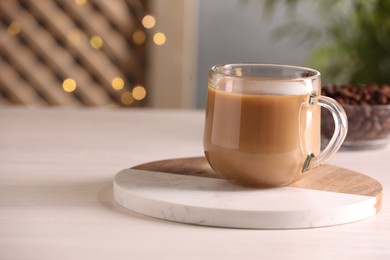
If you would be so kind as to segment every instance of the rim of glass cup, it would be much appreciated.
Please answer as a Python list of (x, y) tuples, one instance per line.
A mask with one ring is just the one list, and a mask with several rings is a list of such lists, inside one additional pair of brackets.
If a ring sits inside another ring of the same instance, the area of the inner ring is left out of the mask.
[[(258, 80), (265, 79), (263, 80), (288, 81), (292, 81), (313, 80), (318, 79), (321, 75), (319, 71), (307, 67), (301, 66), (277, 64), (268, 63), (244, 62), (242, 63), (233, 63), (219, 64), (212, 66), (211, 71), (216, 74), (221, 75), (225, 77), (238, 78), (236, 79), (249, 78), (255, 78)], [(236, 67), (245, 66), (263, 67), (280, 68), (285, 68), (300, 71), (306, 71), (314, 74), (308, 76), (292, 77), (280, 78), (253, 77), (245, 76), (231, 75), (218, 69), (226, 67), (228, 66), (238, 66)]]

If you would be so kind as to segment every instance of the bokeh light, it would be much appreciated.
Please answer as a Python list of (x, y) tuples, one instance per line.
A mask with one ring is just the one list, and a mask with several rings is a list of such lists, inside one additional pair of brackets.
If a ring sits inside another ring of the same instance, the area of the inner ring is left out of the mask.
[(17, 21), (13, 21), (8, 27), (7, 30), (9, 34), (13, 35), (17, 35), (21, 31), (21, 27), (19, 23)]
[(143, 26), (147, 29), (150, 29), (154, 27), (156, 23), (156, 21), (154, 17), (155, 16), (149, 15), (145, 15), (142, 20), (142, 22)]
[(77, 84), (75, 80), (70, 78), (68, 78), (63, 81), (62, 86), (64, 90), (64, 91), (68, 92), (72, 92), (76, 90)]
[(136, 30), (133, 34), (132, 39), (133, 37), (133, 42), (138, 45), (140, 45), (144, 43), (146, 39), (146, 36), (144, 31), (140, 30)]
[(141, 100), (145, 98), (146, 96), (146, 90), (143, 86), (137, 85), (139, 86), (134, 87), (132, 91), (132, 95), (134, 99), (139, 100)]
[(127, 106), (132, 104), (134, 101), (134, 97), (133, 99), (132, 93), (127, 91), (127, 92), (122, 93), (121, 96), (121, 101), (123, 105), (127, 105)]
[(87, 0), (74, 0), (74, 2), (78, 5), (85, 5), (87, 2)]
[(157, 45), (161, 45), (165, 44), (166, 40), (166, 38), (165, 34), (161, 32), (158, 32), (154, 34), (153, 39), (154, 43)]
[(99, 49), (102, 48), (103, 44), (104, 44), (103, 39), (99, 36), (95, 35), (90, 38), (90, 43), (91, 47), (95, 49)]
[(119, 90), (123, 89), (124, 85), (124, 80), (120, 77), (116, 77), (112, 80), (111, 84), (113, 89), (118, 90)]

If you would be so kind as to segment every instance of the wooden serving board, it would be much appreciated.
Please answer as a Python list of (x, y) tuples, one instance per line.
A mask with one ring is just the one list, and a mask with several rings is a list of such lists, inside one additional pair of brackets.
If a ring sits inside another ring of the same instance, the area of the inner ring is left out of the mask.
[(381, 209), (382, 199), (382, 186), (378, 181), (363, 174), (331, 165), (324, 165), (306, 175), (301, 179), (286, 187), (261, 189), (238, 186), (223, 179), (212, 170), (204, 157), (192, 157), (151, 162), (118, 172), (114, 179), (114, 196), (116, 201), (124, 207), (139, 213), (158, 218), (185, 223), (212, 226), (240, 228), (275, 229), (321, 227), (348, 223), (372, 217)]

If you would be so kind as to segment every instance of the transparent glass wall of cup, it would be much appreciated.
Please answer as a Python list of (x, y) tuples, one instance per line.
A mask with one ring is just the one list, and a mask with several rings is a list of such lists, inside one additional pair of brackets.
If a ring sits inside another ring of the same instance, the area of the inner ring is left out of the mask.
[[(245, 185), (254, 186), (282, 186), (290, 184), (311, 170), (326, 162), (340, 147), (347, 133), (347, 120), (344, 110), (335, 100), (321, 95), (320, 73), (312, 69), (287, 65), (255, 64), (236, 64), (216, 65), (209, 71), (207, 105), (206, 110), (204, 136), (204, 147), (205, 155), (212, 168), (226, 179)], [(332, 113), (335, 123), (335, 129), (332, 139), (324, 150), (320, 152), (320, 110), (322, 106)]]

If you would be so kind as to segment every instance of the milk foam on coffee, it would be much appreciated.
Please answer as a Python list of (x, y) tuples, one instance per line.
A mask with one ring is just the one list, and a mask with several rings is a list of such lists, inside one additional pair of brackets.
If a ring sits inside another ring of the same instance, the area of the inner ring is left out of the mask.
[(313, 86), (312, 80), (297, 79), (295, 82), (287, 81), (284, 82), (282, 79), (277, 80), (273, 79), (268, 79), (270, 80), (263, 79), (260, 81), (255, 79), (247, 78), (244, 80), (240, 78), (236, 78), (232, 77), (227, 79), (226, 78), (218, 79), (218, 81), (214, 83), (215, 89), (233, 93), (254, 94), (258, 94), (269, 95), (273, 94), (278, 95), (301, 95), (311, 93), (315, 90), (320, 88), (317, 86)]
[(309, 105), (308, 100), (311, 93), (304, 80), (293, 82), (289, 81), (287, 89), (283, 80), (266, 80), (258, 81), (249, 78), (244, 79), (226, 78), (214, 83), (215, 88), (209, 85), (208, 93), (204, 142), (205, 154), (212, 167), (225, 178), (252, 186), (266, 185), (279, 186), (286, 185), (299, 177), (306, 157), (310, 153), (317, 155), (320, 150), (320, 108), (316, 105)]

